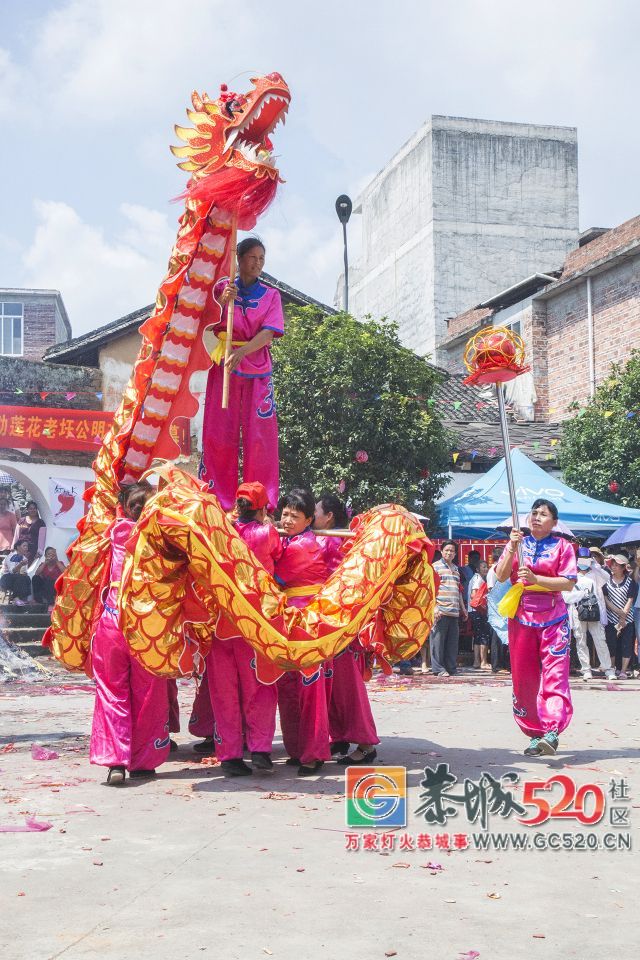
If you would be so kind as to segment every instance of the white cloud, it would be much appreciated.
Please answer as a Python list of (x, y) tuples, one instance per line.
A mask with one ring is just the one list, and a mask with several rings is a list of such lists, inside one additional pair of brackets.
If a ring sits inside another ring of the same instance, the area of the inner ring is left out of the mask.
[(124, 204), (120, 207), (123, 222), (119, 234), (112, 238), (106, 237), (101, 229), (83, 221), (74, 209), (66, 203), (49, 201), (36, 201), (35, 208), (39, 222), (32, 242), (23, 257), (24, 281), (28, 286), (60, 289), (71, 319), (74, 336), (112, 321), (153, 301), (163, 276), (174, 239), (174, 231), (162, 213), (139, 206)]
[(263, 223), (258, 223), (255, 233), (263, 239), (267, 250), (266, 270), (273, 276), (315, 298), (331, 303), (335, 280), (342, 267), (342, 237), (341, 228), (336, 216), (314, 215), (302, 198), (288, 195), (281, 200), (277, 200), (275, 207)]
[(10, 54), (6, 49), (0, 48), (0, 116), (13, 114), (20, 91), (22, 76), (21, 71), (18, 66), (14, 63)]
[[(56, 112), (100, 125), (122, 118), (142, 128), (149, 115), (156, 115), (166, 109), (167, 98), (171, 103), (195, 87), (210, 85), (237, 63), (237, 53), (228, 37), (241, 35), (251, 43), (253, 21), (236, 4), (232, 8), (221, 0), (207, 0), (196, 7), (177, 4), (173, 0), (71, 0), (45, 17), (36, 38), (32, 61), (34, 69), (48, 80), (48, 95)], [(214, 77), (210, 66), (215, 55), (216, 68)]]

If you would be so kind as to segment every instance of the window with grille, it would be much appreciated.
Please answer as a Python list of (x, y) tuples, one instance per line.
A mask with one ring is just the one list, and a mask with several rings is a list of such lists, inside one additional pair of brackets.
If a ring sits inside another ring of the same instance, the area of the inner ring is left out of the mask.
[(23, 304), (14, 302), (0, 302), (0, 355), (11, 356), (23, 356)]

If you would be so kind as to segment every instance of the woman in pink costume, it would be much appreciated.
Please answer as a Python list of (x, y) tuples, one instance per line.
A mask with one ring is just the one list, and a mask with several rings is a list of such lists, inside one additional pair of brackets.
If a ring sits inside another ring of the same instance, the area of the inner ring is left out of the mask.
[(152, 488), (148, 483), (136, 483), (123, 488), (119, 497), (121, 509), (111, 529), (112, 553), (109, 582), (103, 609), (91, 646), (91, 659), (96, 688), (96, 694), (90, 745), (90, 762), (109, 768), (107, 783), (115, 786), (124, 783), (126, 769), (132, 779), (154, 777), (156, 768), (168, 758), (170, 744), (169, 731), (169, 696), (166, 680), (157, 678), (145, 670), (133, 657), (119, 626), (119, 589), (127, 542)]
[[(225, 510), (229, 510), (234, 502), (238, 479), (240, 439), (242, 433), (243, 481), (263, 480), (272, 508), (277, 504), (279, 480), (278, 432), (272, 380), (272, 364), (269, 346), (273, 338), (284, 334), (284, 321), (280, 293), (259, 281), (265, 262), (265, 247), (257, 238), (247, 238), (238, 244), (238, 277), (234, 286), (225, 278), (215, 285), (214, 296), (222, 308), (220, 318), (213, 328), (221, 343), (212, 356), (213, 364), (209, 374), (204, 411), (203, 448), (200, 478), (208, 482)], [(226, 312), (226, 305), (234, 299), (233, 350), (227, 362), (230, 376), (228, 409), (222, 409)]]
[[(274, 736), (277, 693), (276, 684), (267, 685), (258, 681), (255, 670), (255, 655), (250, 645), (240, 638), (214, 639), (207, 663), (207, 673), (215, 722), (216, 755), (221, 761), (221, 768), (226, 777), (250, 776), (252, 769), (261, 773), (272, 773), (274, 768), (270, 755)], [(273, 575), (275, 562), (282, 553), (281, 537), (270, 522), (266, 522), (267, 492), (262, 483), (255, 482), (241, 484), (236, 493), (236, 510), (238, 517), (234, 524), (240, 536), (269, 573)], [(245, 738), (251, 755), (252, 767), (243, 761), (243, 744)]]
[[(568, 726), (573, 712), (569, 684), (570, 650), (570, 634), (567, 610), (561, 591), (571, 591), (577, 578), (577, 567), (575, 554), (570, 542), (551, 534), (559, 515), (556, 506), (549, 500), (537, 499), (532, 506), (530, 517), (531, 534), (525, 537), (520, 530), (512, 529), (510, 542), (496, 565), (497, 579), (502, 583), (510, 577), (513, 586), (500, 603), (508, 606), (511, 592), (513, 604), (517, 601), (516, 590), (521, 594), (515, 613), (508, 621), (509, 648), (512, 672), (514, 717), (521, 730), (532, 739), (524, 752), (527, 756), (555, 755), (558, 747), (559, 734)], [(518, 557), (518, 544), (522, 548), (522, 564)]]
[[(337, 763), (344, 765), (370, 764), (378, 754), (374, 746), (379, 742), (361, 666), (365, 653), (356, 640), (333, 659), (333, 673), (329, 706), (330, 748), (332, 756), (341, 756)], [(325, 494), (316, 502), (314, 526), (318, 529), (330, 530), (336, 527), (347, 528), (348, 522), (346, 510), (339, 498), (332, 494)], [(320, 535), (316, 538), (325, 548), (325, 556), (330, 576), (343, 560), (340, 538)], [(356, 750), (348, 754), (350, 743), (358, 744)]]
[[(284, 745), (290, 757), (286, 764), (298, 766), (298, 777), (313, 776), (331, 756), (329, 742), (328, 704), (332, 677), (332, 661), (325, 661), (308, 677), (297, 671), (288, 672), (278, 680), (278, 704)], [(285, 589), (291, 605), (301, 608), (308, 604), (329, 575), (325, 546), (311, 529), (315, 512), (315, 500), (309, 490), (295, 489), (283, 498), (281, 521), (284, 532), (282, 557), (276, 562), (275, 576)]]

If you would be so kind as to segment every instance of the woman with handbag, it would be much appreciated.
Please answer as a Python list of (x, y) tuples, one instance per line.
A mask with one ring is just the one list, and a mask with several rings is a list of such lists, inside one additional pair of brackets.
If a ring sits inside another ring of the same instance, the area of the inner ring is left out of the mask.
[(576, 638), (576, 647), (582, 673), (582, 680), (587, 682), (593, 679), (587, 642), (587, 634), (591, 636), (599, 662), (599, 669), (604, 673), (607, 680), (615, 680), (616, 676), (605, 637), (605, 628), (607, 617), (603, 591), (603, 587), (610, 579), (608, 574), (592, 558), (588, 548), (580, 548), (577, 559), (578, 575), (576, 585), (573, 592), (575, 596), (575, 615), (573, 625)]

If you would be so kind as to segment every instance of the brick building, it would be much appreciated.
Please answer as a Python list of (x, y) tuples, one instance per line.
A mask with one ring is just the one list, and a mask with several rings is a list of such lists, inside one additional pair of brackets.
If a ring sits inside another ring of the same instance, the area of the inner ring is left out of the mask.
[(516, 411), (521, 410), (522, 418), (548, 423), (560, 422), (572, 415), (572, 404), (586, 402), (609, 374), (612, 363), (625, 362), (634, 346), (640, 342), (640, 220), (638, 216), (613, 229), (593, 229), (582, 234), (579, 245), (569, 253), (560, 267), (531, 275), (495, 296), (449, 321), (448, 336), (443, 345), (444, 366), (452, 372), (461, 373), (463, 346), (468, 337), (483, 326), (498, 325), (510, 327), (520, 333), (525, 342), (532, 375), (523, 386), (514, 381), (512, 400)]
[(41, 360), (46, 350), (54, 345), (71, 339), (72, 334), (71, 327), (63, 301), (59, 291), (43, 289), (30, 289), (0, 288), (0, 356), (18, 357), (30, 360)]

